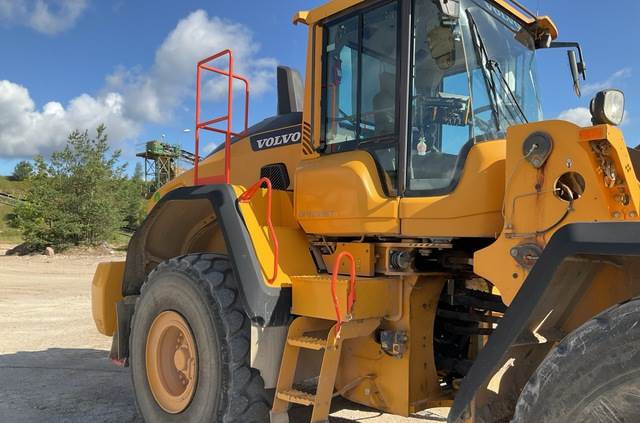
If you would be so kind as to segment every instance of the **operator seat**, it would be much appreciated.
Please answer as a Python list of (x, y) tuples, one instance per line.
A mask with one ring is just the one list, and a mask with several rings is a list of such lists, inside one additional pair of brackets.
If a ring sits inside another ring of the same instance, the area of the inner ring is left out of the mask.
[(395, 116), (396, 98), (395, 94), (396, 88), (396, 75), (388, 72), (381, 72), (379, 78), (380, 91), (373, 97), (374, 121), (375, 127), (374, 132), (374, 136), (390, 135), (395, 133)]

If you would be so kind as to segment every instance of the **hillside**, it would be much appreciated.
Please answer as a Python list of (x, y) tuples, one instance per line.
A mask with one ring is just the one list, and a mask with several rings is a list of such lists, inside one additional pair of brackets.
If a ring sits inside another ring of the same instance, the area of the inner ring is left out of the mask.
[[(0, 203), (0, 243), (17, 243), (21, 242), (21, 237), (18, 230), (9, 226), (7, 220), (13, 209), (13, 207), (9, 205)], [(19, 198), (28, 188), (31, 182), (27, 181), (12, 181), (5, 177), (0, 175), (0, 193), (8, 194)]]

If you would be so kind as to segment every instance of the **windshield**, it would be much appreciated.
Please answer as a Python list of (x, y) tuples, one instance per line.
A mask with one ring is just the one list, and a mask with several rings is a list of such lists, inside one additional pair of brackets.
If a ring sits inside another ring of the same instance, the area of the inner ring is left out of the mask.
[[(479, 88), (474, 91), (474, 109), (479, 112), (475, 114), (476, 130), (475, 135), (488, 139), (503, 138), (507, 128), (511, 125), (541, 120), (542, 114), (537, 88), (534, 59), (535, 48), (533, 38), (518, 22), (486, 1), (463, 0), (466, 18), (461, 23), (466, 26), (465, 41), (468, 69), (472, 86)], [(492, 103), (492, 114), (478, 110), (482, 106), (488, 106)]]
[(461, 0), (460, 19), (452, 19), (442, 14), (433, 0), (413, 0), (410, 135), (408, 153), (408, 192), (413, 195), (435, 195), (452, 191), (460, 175), (468, 149), (476, 142), (504, 138), (507, 128), (511, 125), (540, 120), (541, 115), (535, 77), (533, 40), (519, 23), (485, 1)]

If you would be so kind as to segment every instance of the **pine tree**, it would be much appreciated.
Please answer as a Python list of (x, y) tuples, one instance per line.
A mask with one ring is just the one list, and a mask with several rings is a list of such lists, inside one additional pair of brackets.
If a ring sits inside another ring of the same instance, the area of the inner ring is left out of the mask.
[(120, 227), (140, 221), (143, 200), (139, 183), (128, 179), (125, 174), (126, 164), (119, 164), (120, 151), (110, 152), (105, 126), (101, 125), (97, 129), (96, 138), (91, 138), (87, 132), (74, 131), (69, 136), (64, 150), (53, 153), (48, 161), (41, 157), (35, 157), (35, 171), (30, 188), (23, 204), (19, 205), (16, 210), (16, 222), (22, 230), (25, 241), (36, 247), (51, 245), (62, 248), (72, 245), (86, 244), (95, 245), (110, 239)]
[(17, 163), (11, 176), (11, 179), (15, 181), (23, 181), (30, 178), (34, 171), (32, 164), (28, 161), (21, 161)]

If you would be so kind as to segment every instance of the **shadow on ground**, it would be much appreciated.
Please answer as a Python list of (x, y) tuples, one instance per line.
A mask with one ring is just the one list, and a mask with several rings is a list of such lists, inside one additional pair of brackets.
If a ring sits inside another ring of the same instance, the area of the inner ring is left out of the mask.
[[(92, 349), (68, 349), (52, 348), (44, 351), (28, 352), (0, 355), (0, 423), (39, 423), (43, 422), (78, 423), (104, 423), (108, 422), (129, 423), (143, 423), (137, 415), (130, 379), (129, 369), (118, 368), (107, 359), (107, 351)], [(337, 415), (330, 418), (331, 423), (403, 421), (395, 417), (386, 417), (377, 411), (338, 398), (333, 401), (332, 410)], [(309, 407), (295, 407), (290, 412), (290, 423), (306, 423), (310, 421), (311, 411)], [(423, 415), (414, 415), (412, 421), (444, 422), (446, 418), (427, 412)]]
[(13, 354), (0, 355), (0, 422), (13, 423), (50, 422), (79, 423), (90, 422), (94, 423), (109, 422), (137, 423), (143, 421), (137, 417), (128, 370), (116, 367), (108, 360), (106, 351), (91, 349), (63, 349), (53, 348), (44, 351), (30, 352), (20, 352)]

